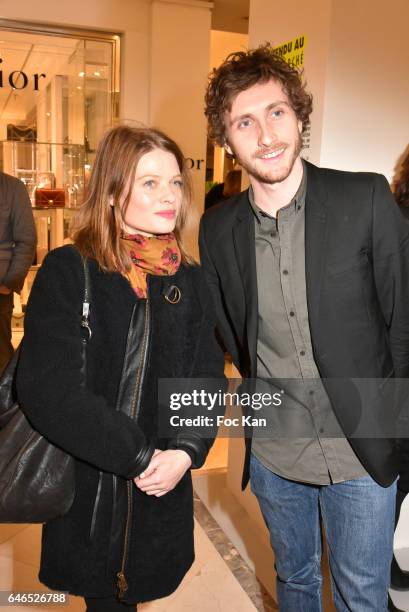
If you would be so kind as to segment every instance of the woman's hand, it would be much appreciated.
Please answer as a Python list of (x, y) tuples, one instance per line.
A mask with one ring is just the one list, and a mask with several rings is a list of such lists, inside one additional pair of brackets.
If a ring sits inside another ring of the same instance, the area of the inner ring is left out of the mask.
[(148, 467), (138, 477), (134, 478), (135, 485), (142, 491), (148, 495), (163, 496), (175, 487), (191, 465), (191, 459), (188, 454), (183, 450), (179, 449), (160, 451), (156, 449)]

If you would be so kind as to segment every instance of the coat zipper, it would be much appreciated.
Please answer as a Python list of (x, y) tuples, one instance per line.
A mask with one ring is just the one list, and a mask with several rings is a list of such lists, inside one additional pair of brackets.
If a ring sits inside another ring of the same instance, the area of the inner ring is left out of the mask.
[[(98, 508), (99, 506), (103, 475), (102, 471), (99, 471), (97, 490), (92, 514), (89, 537), (90, 543), (93, 540), (96, 526), (96, 520)], [(130, 340), (131, 332), (131, 324), (128, 329), (126, 344), (126, 349), (128, 348)], [(132, 311), (131, 320), (132, 320), (136, 306), (135, 304)], [(124, 372), (124, 366), (123, 364), (121, 375), (121, 380)], [(83, 338), (84, 350), (86, 342)], [(112, 474), (113, 479), (116, 477)]]
[[(146, 360), (148, 344), (148, 339), (150, 323), (149, 294), (147, 293), (145, 308), (145, 318), (144, 333), (142, 347), (142, 356), (140, 365), (138, 369), (134, 392), (132, 401), (130, 417), (137, 420), (137, 409), (140, 403), (142, 377)], [(127, 480), (127, 490), (128, 504), (127, 517), (125, 531), (123, 554), (121, 568), (117, 575), (118, 596), (120, 600), (128, 589), (128, 585), (125, 574), (125, 568), (129, 550), (130, 532), (131, 531), (130, 524), (132, 516), (132, 490), (133, 480)]]

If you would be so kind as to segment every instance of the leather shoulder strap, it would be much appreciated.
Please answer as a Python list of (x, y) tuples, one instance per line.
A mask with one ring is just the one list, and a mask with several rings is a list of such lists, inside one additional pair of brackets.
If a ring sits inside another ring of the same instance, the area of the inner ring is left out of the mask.
[(82, 258), (84, 273), (84, 294), (82, 308), (82, 313), (81, 326), (88, 330), (88, 340), (91, 338), (92, 332), (89, 321), (90, 308), (91, 300), (91, 286), (90, 279), (89, 266), (87, 258), (83, 257)]

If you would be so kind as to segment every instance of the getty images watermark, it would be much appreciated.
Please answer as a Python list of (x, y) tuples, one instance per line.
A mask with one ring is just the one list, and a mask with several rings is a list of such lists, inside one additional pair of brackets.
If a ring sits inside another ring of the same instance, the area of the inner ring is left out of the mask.
[[(175, 411), (194, 408), (202, 410), (213, 411), (227, 406), (247, 408), (256, 411), (272, 406), (277, 407), (282, 405), (283, 390), (272, 393), (264, 392), (257, 392), (251, 393), (225, 392), (220, 389), (214, 393), (203, 389), (194, 389), (189, 392), (175, 392), (170, 394), (169, 403), (170, 410)], [(251, 414), (242, 414), (236, 417), (219, 414), (212, 416), (204, 414), (198, 414), (194, 416), (177, 415), (170, 415), (169, 422), (172, 427), (184, 426), (189, 427), (207, 427), (224, 425), (230, 427), (244, 426), (253, 427), (267, 427), (267, 417), (256, 417)]]
[(209, 439), (217, 434), (231, 437), (252, 436), (267, 438), (344, 438), (409, 438), (409, 379), (388, 378), (275, 379), (230, 379), (160, 379), (158, 383), (158, 437), (163, 438), (172, 438), (180, 432), (186, 433), (190, 432)]

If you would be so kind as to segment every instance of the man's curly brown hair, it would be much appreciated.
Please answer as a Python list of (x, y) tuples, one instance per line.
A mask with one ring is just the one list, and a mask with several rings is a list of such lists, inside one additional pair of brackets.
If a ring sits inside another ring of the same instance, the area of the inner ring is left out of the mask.
[(208, 120), (208, 127), (209, 137), (217, 144), (223, 147), (226, 142), (225, 133), (225, 112), (230, 111), (234, 98), (241, 92), (258, 83), (264, 83), (272, 79), (279, 82), (282, 86), (298, 119), (302, 122), (303, 132), (306, 130), (312, 110), (312, 97), (306, 90), (306, 84), (302, 82), (303, 72), (292, 66), (276, 53), (270, 44), (266, 43), (254, 49), (231, 53), (219, 67), (214, 69), (210, 75), (205, 97), (205, 114)]

